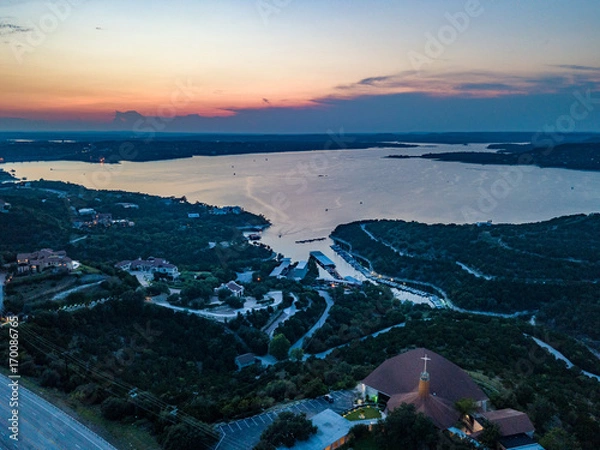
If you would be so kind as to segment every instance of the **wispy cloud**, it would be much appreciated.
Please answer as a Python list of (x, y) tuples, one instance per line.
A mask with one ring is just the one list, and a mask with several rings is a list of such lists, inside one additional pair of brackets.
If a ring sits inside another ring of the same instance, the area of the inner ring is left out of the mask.
[(598, 67), (582, 65), (561, 64), (559, 65), (549, 65), (550, 67), (554, 67), (558, 68), (571, 70), (578, 71), (589, 71), (600, 72), (600, 67)]
[(10, 18), (0, 18), (0, 36), (6, 36), (23, 33), (27, 33), (33, 30), (31, 28), (22, 26), (12, 22), (14, 21)]
[[(514, 74), (486, 71), (454, 71), (419, 73), (412, 71), (406, 71), (389, 75), (381, 75), (364, 78), (354, 83), (336, 86), (332, 94), (324, 98), (316, 99), (316, 103), (325, 103), (332, 99), (348, 99), (363, 96), (372, 96), (402, 93), (419, 93), (436, 96), (478, 97), (482, 98), (499, 97), (510, 95), (528, 95), (557, 93), (570, 91), (575, 86), (585, 85), (600, 88), (600, 70), (595, 70), (590, 66), (574, 66), (580, 69), (573, 69), (568, 73), (562, 71), (552, 70), (531, 74)], [(572, 66), (562, 65), (553, 67), (564, 69)]]

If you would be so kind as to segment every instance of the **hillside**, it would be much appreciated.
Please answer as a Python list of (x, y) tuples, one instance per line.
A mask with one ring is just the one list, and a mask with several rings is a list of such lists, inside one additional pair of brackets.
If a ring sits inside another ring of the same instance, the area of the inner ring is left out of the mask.
[(600, 342), (600, 307), (597, 284), (600, 279), (600, 214), (591, 214), (557, 218), (546, 222), (516, 225), (507, 224), (433, 225), (412, 222), (380, 220), (338, 226), (331, 236), (343, 247), (352, 246), (351, 251), (369, 261), (376, 272), (402, 280), (430, 283), (441, 289), (456, 306), (470, 310), (510, 313), (529, 310), (540, 321), (576, 336)]

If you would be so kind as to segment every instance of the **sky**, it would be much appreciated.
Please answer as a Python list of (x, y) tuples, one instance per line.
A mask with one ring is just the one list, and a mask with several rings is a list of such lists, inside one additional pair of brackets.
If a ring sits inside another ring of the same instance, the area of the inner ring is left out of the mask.
[(467, 131), (533, 131), (546, 127), (561, 127), (571, 131), (600, 131), (600, 10), (596, 0), (367, 0), (0, 0), (0, 130), (133, 130), (145, 124), (161, 131), (238, 132), (324, 132), (341, 129), (354, 132)]

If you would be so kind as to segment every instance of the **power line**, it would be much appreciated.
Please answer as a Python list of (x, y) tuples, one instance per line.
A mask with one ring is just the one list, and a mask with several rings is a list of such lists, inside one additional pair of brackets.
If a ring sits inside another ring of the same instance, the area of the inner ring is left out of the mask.
[[(129, 395), (132, 392), (137, 392), (139, 388), (112, 377), (110, 374), (104, 373), (90, 367), (89, 363), (78, 358), (70, 354), (64, 349), (35, 332), (26, 327), (20, 329), (28, 344), (42, 353), (46, 354), (50, 351), (56, 353), (66, 361), (67, 359), (83, 371), (83, 374), (78, 374), (90, 378), (95, 378), (96, 381), (101, 380), (100, 388), (113, 396), (117, 397), (127, 395), (131, 398), (136, 398), (139, 396), (140, 400), (144, 400), (149, 404), (147, 408), (142, 401), (134, 401), (135, 405), (145, 411), (163, 420), (167, 420), (173, 423), (177, 422), (161, 413), (170, 409), (176, 413), (172, 417), (214, 439), (217, 439), (222, 435), (212, 427), (199, 421), (192, 416), (177, 410), (173, 410), (174, 406), (168, 404), (157, 398), (152, 394), (144, 391), (133, 397)], [(206, 443), (200, 442), (198, 443), (206, 448), (213, 448)], [(121, 394), (116, 393), (111, 387), (120, 390)], [(159, 412), (154, 411), (148, 407), (158, 408)]]

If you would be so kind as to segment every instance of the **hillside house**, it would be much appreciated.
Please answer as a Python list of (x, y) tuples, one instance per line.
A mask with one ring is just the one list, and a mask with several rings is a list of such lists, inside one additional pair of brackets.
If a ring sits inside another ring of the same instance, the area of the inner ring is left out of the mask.
[(31, 253), (20, 253), (17, 255), (18, 273), (32, 273), (41, 272), (49, 268), (61, 269), (69, 271), (73, 270), (74, 266), (74, 263), (72, 259), (68, 257), (65, 251), (54, 251), (51, 249), (43, 249), (39, 251)]
[(128, 271), (138, 271), (150, 273), (157, 273), (164, 274), (174, 279), (178, 278), (180, 274), (178, 270), (178, 267), (161, 258), (150, 257), (146, 260), (139, 258), (135, 260), (125, 260), (118, 263), (114, 266), (120, 269)]

